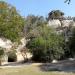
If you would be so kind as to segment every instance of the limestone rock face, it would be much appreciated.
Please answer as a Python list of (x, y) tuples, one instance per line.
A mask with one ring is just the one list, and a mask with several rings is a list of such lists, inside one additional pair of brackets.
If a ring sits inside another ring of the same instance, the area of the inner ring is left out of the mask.
[(26, 42), (27, 42), (25, 38), (23, 38), (19, 41), (21, 41), (21, 44), (17, 46), (19, 47), (16, 48), (16, 51), (20, 51), (22, 48), (26, 46)]
[(63, 20), (62, 23), (62, 27), (67, 27), (74, 24), (74, 21), (72, 20)]
[[(24, 59), (21, 53), (22, 52), (18, 52), (16, 53), (17, 57), (17, 62), (23, 61)], [(26, 55), (27, 53), (27, 58), (30, 59), (31, 59), (32, 55), (31, 53), (27, 52)]]
[(60, 26), (61, 26), (61, 22), (57, 19), (55, 20), (49, 20), (48, 25), (53, 27), (56, 28)]
[(48, 25), (48, 26), (52, 26), (53, 28), (57, 28), (62, 26), (63, 27), (69, 27), (71, 24), (71, 26), (75, 26), (75, 22), (72, 20), (63, 20), (61, 21), (57, 19), (53, 19), (55, 20), (49, 20)]
[(74, 21), (73, 26), (75, 26), (75, 22)]
[(7, 50), (11, 48), (12, 47), (12, 43), (11, 40), (0, 38), (0, 47), (7, 49)]

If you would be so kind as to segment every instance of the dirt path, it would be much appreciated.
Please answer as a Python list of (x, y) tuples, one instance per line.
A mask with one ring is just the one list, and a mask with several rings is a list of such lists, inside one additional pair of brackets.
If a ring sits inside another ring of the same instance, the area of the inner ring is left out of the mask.
[(75, 60), (63, 60), (65, 61), (60, 61), (57, 63), (24, 63), (20, 62), (5, 64), (7, 65), (0, 66), (0, 68), (13, 68), (11, 67), (15, 68), (19, 67), (32, 66), (36, 66), (40, 68), (41, 70), (46, 71), (51, 71), (49, 70), (54, 71), (64, 71), (71, 72), (75, 72)]

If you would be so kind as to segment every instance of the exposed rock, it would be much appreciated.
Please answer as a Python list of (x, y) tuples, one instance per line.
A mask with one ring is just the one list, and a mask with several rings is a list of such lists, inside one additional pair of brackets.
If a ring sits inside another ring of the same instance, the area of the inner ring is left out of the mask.
[[(22, 56), (21, 52), (18, 52), (16, 53), (17, 57), (17, 61), (19, 62), (24, 60), (23, 56)], [(32, 56), (32, 54), (28, 52), (25, 54), (27, 54), (27, 58), (30, 59)]]
[(17, 46), (19, 47), (16, 48), (16, 51), (20, 51), (24, 46), (25, 48), (26, 43), (26, 39), (24, 38), (23, 38), (19, 41), (21, 41), (21, 44)]
[(61, 26), (61, 22), (57, 19), (55, 20), (49, 20), (48, 25), (53, 27), (56, 28)]
[(52, 62), (53, 63), (57, 63), (58, 61), (54, 59)]
[(69, 27), (69, 26), (74, 24), (74, 21), (72, 20), (62, 20), (62, 27)]
[[(15, 49), (17, 52), (16, 53), (17, 57), (17, 61), (23, 61), (24, 59), (24, 58), (21, 53), (20, 50), (25, 47), (26, 43), (26, 39), (24, 38), (23, 37), (20, 41), (22, 42), (18, 45), (16, 43), (12, 43), (10, 40), (3, 38), (5, 39), (1, 38), (0, 39), (0, 47), (4, 48), (5, 50), (5, 52), (7, 52), (13, 49), (12, 48), (12, 47), (15, 48)], [(3, 56), (5, 57), (2, 58), (2, 65), (9, 63), (8, 62), (8, 58), (7, 54)], [(27, 54), (27, 58), (29, 59), (33, 56), (29, 53), (25, 53)], [(13, 47), (14, 45), (17, 47)], [(18, 46), (16, 46), (16, 45), (17, 45)]]
[(12, 43), (11, 40), (6, 39), (4, 38), (0, 38), (0, 47), (4, 48), (8, 50), (12, 47)]
[(71, 24), (71, 26), (75, 26), (75, 22), (72, 20), (63, 20), (61, 21), (57, 19), (53, 19), (55, 20), (49, 20), (48, 25), (49, 26), (53, 26), (51, 27), (57, 28), (62, 26), (63, 27), (69, 27)]

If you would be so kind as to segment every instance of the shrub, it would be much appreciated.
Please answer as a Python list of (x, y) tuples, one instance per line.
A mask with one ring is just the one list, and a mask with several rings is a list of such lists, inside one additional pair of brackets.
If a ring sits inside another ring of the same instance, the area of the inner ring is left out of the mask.
[(57, 34), (53, 31), (49, 29), (51, 28), (45, 28), (47, 27), (43, 28), (40, 30), (40, 36), (37, 37), (32, 39), (28, 42), (26, 46), (29, 48), (33, 55), (33, 60), (38, 61), (47, 62), (45, 61), (49, 62), (54, 59), (59, 59), (63, 56), (64, 52), (64, 47), (63, 49), (64, 41), (64, 40), (62, 36), (58, 34)]

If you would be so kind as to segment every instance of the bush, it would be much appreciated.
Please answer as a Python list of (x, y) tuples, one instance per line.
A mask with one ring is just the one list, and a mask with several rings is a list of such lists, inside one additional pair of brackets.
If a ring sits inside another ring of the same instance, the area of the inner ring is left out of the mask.
[(8, 53), (8, 62), (15, 62), (17, 59), (16, 53), (12, 51)]
[(40, 32), (40, 36), (32, 39), (28, 42), (26, 46), (29, 48), (33, 55), (33, 60), (38, 61), (45, 62), (49, 62), (53, 60), (54, 59), (60, 59), (64, 54), (64, 50), (63, 46), (64, 44), (64, 40), (62, 36), (58, 34), (57, 34), (53, 31), (49, 29), (51, 28), (45, 28), (47, 27), (43, 28), (39, 31), (42, 31)]

